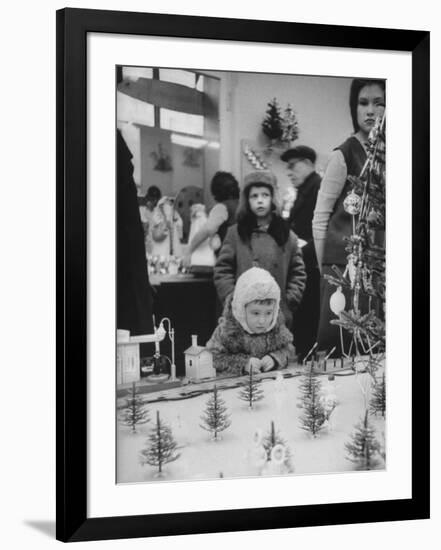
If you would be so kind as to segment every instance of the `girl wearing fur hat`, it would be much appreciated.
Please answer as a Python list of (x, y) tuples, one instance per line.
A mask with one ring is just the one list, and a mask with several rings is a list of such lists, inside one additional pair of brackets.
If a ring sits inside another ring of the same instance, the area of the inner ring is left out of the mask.
[(280, 309), (280, 299), (281, 295), (279, 286), (269, 272), (260, 268), (254, 267), (244, 272), (238, 279), (233, 294), (227, 298), (223, 315), (220, 319), (218, 325), (206, 346), (213, 354), (214, 365), (217, 371), (240, 375), (244, 373), (266, 371), (278, 368), (283, 368), (287, 365), (289, 357), (293, 355), (292, 335), (285, 325), (283, 315)]
[(274, 199), (275, 177), (270, 171), (258, 171), (246, 175), (237, 217), (238, 223), (229, 228), (214, 270), (214, 281), (220, 301), (224, 304), (228, 296), (232, 294), (238, 277), (253, 266), (261, 267), (271, 273), (281, 290), (281, 308), (288, 326), (291, 326), (292, 315), (301, 300), (305, 286), (306, 276), (301, 250), (298, 245), (298, 239), (278, 213)]

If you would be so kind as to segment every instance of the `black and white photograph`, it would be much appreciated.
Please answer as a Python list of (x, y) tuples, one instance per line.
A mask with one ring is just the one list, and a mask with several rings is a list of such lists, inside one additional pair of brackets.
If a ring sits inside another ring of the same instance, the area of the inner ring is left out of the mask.
[(387, 469), (386, 239), (386, 78), (306, 75), (266, 73), (124, 65), (115, 66), (116, 117), (115, 124), (116, 162), (116, 353), (115, 376), (116, 484), (153, 483), (259, 477), (379, 471)]
[(441, 20), (433, 0), (356, 4), (351, 0), (300, 2), (117, 1), (30, 2), (6, 3), (2, 11), (2, 225), (2, 454), (2, 549), (50, 550), (70, 541), (109, 549), (196, 550), (252, 549), (365, 550), (434, 548), (441, 535), (441, 453), (439, 391), (441, 380), (436, 344), (440, 330), (441, 293), (436, 289), (440, 271), (441, 191), (438, 173), (441, 78)]

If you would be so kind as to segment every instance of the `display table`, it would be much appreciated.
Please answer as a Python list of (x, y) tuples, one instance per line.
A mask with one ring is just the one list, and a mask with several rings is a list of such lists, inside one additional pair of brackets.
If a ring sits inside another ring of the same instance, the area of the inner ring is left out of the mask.
[[(324, 374), (319, 375), (322, 393), (336, 397), (336, 405), (325, 427), (314, 437), (302, 428), (301, 419), (302, 413), (300, 387), (304, 370), (300, 365), (291, 365), (286, 369), (255, 376), (260, 379), (264, 397), (251, 408), (239, 396), (246, 377), (218, 377), (214, 380), (180, 386), (164, 386), (161, 392), (141, 392), (151, 420), (137, 427), (135, 434), (130, 428), (119, 423), (117, 433), (117, 481), (121, 483), (142, 482), (165, 480), (187, 480), (244, 477), (276, 474), (262, 470), (255, 455), (255, 442), (257, 432), (264, 437), (271, 428), (271, 423), (289, 448), (294, 474), (332, 473), (353, 471), (357, 467), (348, 459), (345, 444), (349, 441), (355, 425), (364, 417), (366, 410), (366, 393), (372, 380), (367, 372), (355, 372), (348, 363), (338, 371), (334, 371), (332, 381)], [(165, 424), (169, 426), (178, 446), (180, 456), (176, 461), (164, 466), (163, 477), (157, 478), (155, 467), (140, 463), (140, 452), (144, 448), (154, 427), (157, 411)], [(224, 402), (232, 424), (222, 433), (220, 441), (213, 441), (208, 432), (201, 428), (202, 418), (215, 383), (220, 397)], [(385, 449), (385, 418), (380, 414), (368, 416), (380, 448)], [(385, 469), (385, 464), (381, 449), (376, 469)], [(121, 396), (118, 400), (119, 415), (124, 407), (124, 400)], [(377, 374), (381, 375), (384, 367), (380, 367)]]

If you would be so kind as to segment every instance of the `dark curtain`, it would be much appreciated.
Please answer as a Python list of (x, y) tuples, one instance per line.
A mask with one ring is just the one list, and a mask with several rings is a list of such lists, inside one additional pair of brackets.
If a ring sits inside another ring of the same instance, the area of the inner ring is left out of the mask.
[(149, 283), (144, 241), (144, 236), (139, 213), (136, 187), (133, 177), (133, 166), (131, 161), (132, 155), (118, 129), (117, 134), (117, 204), (116, 208), (117, 218), (117, 328), (129, 330), (132, 335), (149, 334), (153, 332), (153, 323), (152, 319), (153, 307), (152, 291)]

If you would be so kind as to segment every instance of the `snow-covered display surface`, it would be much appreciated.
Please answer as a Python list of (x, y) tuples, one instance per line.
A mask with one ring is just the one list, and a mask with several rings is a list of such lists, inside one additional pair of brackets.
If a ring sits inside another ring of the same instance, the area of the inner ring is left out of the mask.
[[(154, 419), (158, 410), (162, 420), (168, 425), (178, 446), (179, 459), (164, 465), (160, 477), (155, 467), (141, 464), (140, 453), (146, 446), (148, 437), (155, 425), (153, 421), (138, 426), (135, 433), (119, 422), (117, 429), (117, 483), (123, 483), (246, 477), (263, 475), (286, 474), (286, 469), (275, 467), (274, 461), (265, 463), (265, 458), (261, 452), (261, 441), (270, 431), (272, 421), (278, 435), (283, 439), (289, 449), (290, 459), (294, 472), (290, 475), (346, 472), (357, 469), (357, 465), (350, 461), (345, 446), (350, 440), (356, 424), (363, 421), (371, 394), (372, 377), (367, 373), (357, 373), (350, 369), (335, 373), (335, 380), (328, 380), (328, 375), (319, 375), (323, 399), (327, 398), (327, 403), (335, 404), (328, 421), (315, 437), (303, 428), (300, 419), (302, 414), (299, 367), (291, 367), (282, 372), (268, 373), (261, 383), (264, 394), (264, 398), (255, 403), (252, 409), (239, 396), (241, 388), (237, 385), (246, 379), (231, 379), (230, 383), (220, 380), (216, 381), (219, 395), (225, 403), (231, 423), (215, 442), (208, 431), (201, 427), (201, 418), (206, 408), (215, 380), (146, 394), (146, 406)], [(379, 469), (385, 468), (384, 454), (385, 442), (385, 420), (381, 413), (369, 414), (369, 419), (380, 447), (375, 467)], [(118, 409), (124, 406), (124, 398), (118, 400)], [(380, 368), (376, 374), (380, 377), (384, 369)]]

